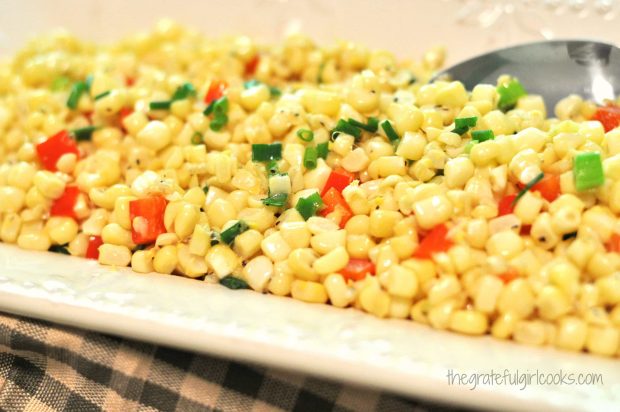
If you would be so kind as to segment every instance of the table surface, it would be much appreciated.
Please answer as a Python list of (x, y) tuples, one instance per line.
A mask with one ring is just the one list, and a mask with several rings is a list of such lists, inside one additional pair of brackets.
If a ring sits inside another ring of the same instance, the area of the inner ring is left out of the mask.
[(205, 410), (232, 411), (373, 411), (455, 411), (452, 407), (403, 398), (392, 394), (253, 365), (242, 364), (204, 355), (134, 341), (14, 315), (0, 313), (0, 410), (7, 411), (201, 411)]

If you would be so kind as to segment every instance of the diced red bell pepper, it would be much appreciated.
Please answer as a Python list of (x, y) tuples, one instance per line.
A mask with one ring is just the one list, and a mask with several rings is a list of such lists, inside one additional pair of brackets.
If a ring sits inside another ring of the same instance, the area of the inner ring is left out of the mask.
[(135, 78), (131, 76), (127, 76), (125, 80), (125, 83), (127, 87), (131, 87), (132, 86), (135, 84)]
[(338, 168), (333, 170), (327, 180), (323, 188), (321, 195), (325, 194), (329, 189), (334, 188), (339, 192), (342, 192), (349, 184), (355, 180), (355, 176), (353, 173), (349, 172), (342, 168)]
[(517, 196), (516, 194), (511, 194), (513, 195), (508, 195), (501, 199), (498, 204), (498, 216), (501, 216), (513, 213), (514, 211), (513, 203)]
[(525, 236), (526, 236), (530, 235), (531, 229), (531, 225), (522, 225), (520, 231), (520, 235)]
[(76, 220), (78, 220), (75, 210), (80, 192), (79, 188), (76, 186), (66, 186), (65, 190), (60, 198), (56, 199), (52, 204), (50, 212), (50, 216), (61, 216), (70, 217)]
[(506, 284), (507, 284), (519, 277), (519, 274), (517, 270), (513, 268), (509, 268), (507, 271), (499, 275), (498, 274), (498, 278), (504, 282)]
[(216, 100), (220, 99), (223, 95), (228, 86), (227, 82), (223, 80), (213, 80), (211, 83), (204, 100), (206, 104), (209, 104)]
[(613, 233), (611, 237), (606, 246), (607, 246), (607, 250), (610, 252), (620, 253), (620, 235), (615, 233)]
[(260, 61), (260, 57), (257, 53), (251, 60), (246, 63), (245, 68), (245, 75), (248, 76), (252, 76), (256, 71), (258, 65)]
[(337, 211), (341, 217), (340, 224), (341, 229), (342, 227), (343, 229), (347, 222), (353, 215), (353, 214), (348, 204), (341, 194), (336, 188), (332, 187), (322, 196), (322, 199), (324, 204), (324, 208), (320, 211), (320, 215), (324, 217), (333, 212)]
[(119, 110), (119, 118), (121, 122), (128, 116), (134, 112), (134, 111), (132, 108), (128, 107), (124, 107)]
[(550, 174), (546, 174), (542, 179), (531, 188), (531, 191), (538, 191), (541, 195), (544, 198), (550, 202), (552, 202), (561, 194), (560, 177), (557, 175)]
[(103, 243), (102, 238), (99, 236), (90, 236), (88, 245), (85, 257), (88, 259), (92, 259), (97, 260), (99, 256), (99, 248)]
[(79, 151), (76, 143), (71, 137), (67, 130), (62, 130), (36, 146), (36, 150), (40, 161), (45, 168), (46, 169), (52, 171), (56, 171), (56, 164), (59, 158), (65, 154), (72, 153), (79, 157)]
[(445, 224), (441, 224), (434, 227), (422, 240), (415, 251), (413, 257), (424, 259), (431, 259), (433, 254), (435, 253), (448, 251), (452, 246), (454, 242), (447, 238), (448, 230), (447, 226)]
[(375, 275), (375, 266), (370, 260), (364, 259), (350, 258), (348, 264), (339, 272), (345, 279), (349, 279), (355, 281), (363, 280), (366, 276), (371, 275)]
[(599, 107), (592, 118), (592, 120), (596, 120), (600, 122), (603, 126), (606, 132), (620, 126), (620, 106), (610, 104), (610, 105)]
[[(145, 244), (154, 242), (160, 234), (165, 233), (166, 229), (164, 223), (164, 217), (167, 201), (162, 195), (155, 195), (150, 197), (129, 201), (130, 217), (132, 228), (132, 239), (135, 244)], [(142, 218), (136, 222), (135, 218)]]

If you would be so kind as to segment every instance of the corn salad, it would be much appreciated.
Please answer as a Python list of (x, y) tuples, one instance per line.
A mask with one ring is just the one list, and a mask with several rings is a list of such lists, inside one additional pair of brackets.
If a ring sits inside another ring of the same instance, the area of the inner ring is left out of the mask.
[(208, 39), (171, 21), (161, 21), (152, 31), (106, 46), (83, 43), (63, 31), (33, 41), (11, 59), (0, 63), (0, 239), (30, 250), (51, 251), (95, 259), (104, 265), (132, 268), (136, 272), (181, 275), (237, 289), (249, 289), (304, 301), (358, 309), (380, 317), (406, 319), (467, 335), (489, 335), (530, 345), (551, 345), (563, 349), (619, 357), (620, 346), (620, 112), (614, 104), (599, 108), (575, 95), (560, 101), (549, 116), (541, 96), (528, 95), (517, 79), (502, 75), (497, 84), (480, 84), (470, 91), (457, 81), (426, 82), (443, 61), (443, 49), (430, 49), (420, 61), (399, 61), (390, 53), (347, 42), (321, 48), (305, 37), (294, 34), (275, 47), (262, 46), (247, 37)]

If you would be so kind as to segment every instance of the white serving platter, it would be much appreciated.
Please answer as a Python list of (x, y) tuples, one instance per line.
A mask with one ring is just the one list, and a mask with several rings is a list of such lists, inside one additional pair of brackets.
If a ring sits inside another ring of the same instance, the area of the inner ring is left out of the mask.
[[(614, 359), (522, 346), (487, 338), (472, 338), (435, 330), (408, 321), (380, 320), (356, 311), (309, 304), (248, 291), (231, 291), (219, 286), (171, 276), (133, 274), (129, 269), (115, 270), (99, 266), (96, 262), (48, 253), (29, 252), (0, 243), (0, 310), (151, 342), (303, 372), (392, 391), (410, 396), (482, 408), (508, 410), (607, 411), (618, 410), (620, 403), (620, 361)], [(272, 43), (291, 31), (305, 32), (322, 44), (345, 38), (392, 51), (402, 57), (419, 58), (430, 45), (446, 45), (452, 62), (501, 46), (544, 38), (588, 37), (620, 43), (617, 14), (620, 10), (620, 0), (401, 0), (227, 0), (170, 2), (165, 0), (55, 0), (0, 0), (0, 58), (17, 50), (30, 37), (62, 26), (89, 40), (110, 42), (135, 31), (145, 30), (161, 17), (171, 17), (211, 35), (244, 33)], [(448, 371), (455, 373), (515, 373), (566, 374), (601, 373), (603, 385), (527, 385), (480, 385), (473, 391), (470, 385), (448, 385)]]

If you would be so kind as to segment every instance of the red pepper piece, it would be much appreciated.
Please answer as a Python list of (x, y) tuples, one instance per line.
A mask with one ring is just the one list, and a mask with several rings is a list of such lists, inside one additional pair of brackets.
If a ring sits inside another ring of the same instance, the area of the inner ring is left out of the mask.
[[(164, 212), (168, 201), (161, 195), (156, 195), (145, 198), (134, 200), (129, 202), (130, 218), (132, 226), (132, 239), (134, 243), (139, 244), (153, 243), (159, 235), (166, 232), (164, 221)], [(135, 218), (141, 218), (136, 223)]]
[(62, 130), (36, 146), (36, 150), (40, 161), (45, 168), (46, 169), (52, 171), (56, 171), (56, 164), (59, 158), (65, 154), (72, 153), (79, 157), (79, 151), (75, 142), (71, 137), (67, 130)]
[(125, 80), (125, 83), (127, 87), (131, 87), (132, 86), (135, 84), (135, 78), (131, 76), (127, 76)]
[(329, 189), (334, 188), (339, 192), (340, 192), (356, 179), (353, 173), (349, 172), (342, 168), (338, 168), (333, 170), (327, 180), (323, 188), (321, 195), (325, 194)]
[(499, 275), (498, 274), (498, 278), (504, 282), (506, 284), (507, 284), (519, 277), (519, 274), (517, 270), (513, 268), (509, 268), (507, 271)]
[(88, 259), (92, 259), (97, 260), (99, 256), (99, 248), (103, 243), (102, 238), (99, 236), (90, 236), (88, 245), (85, 257)]
[(220, 99), (223, 95), (228, 86), (228, 82), (221, 80), (213, 80), (211, 83), (204, 100), (206, 104), (209, 104), (216, 100)]
[(558, 175), (548, 174), (539, 182), (534, 185), (531, 189), (531, 191), (538, 191), (541, 195), (544, 198), (550, 202), (553, 202), (561, 193), (560, 177)]
[(592, 119), (600, 122), (603, 126), (606, 132), (607, 132), (619, 126), (620, 126), (620, 106), (611, 104), (606, 106), (598, 108)]
[(454, 243), (451, 240), (447, 238), (448, 230), (447, 226), (445, 224), (441, 224), (434, 227), (421, 241), (413, 255), (413, 257), (424, 259), (431, 259), (433, 254), (435, 253), (448, 251)]
[(258, 65), (260, 61), (260, 57), (257, 53), (251, 60), (246, 63), (245, 68), (245, 75), (248, 76), (253, 76), (256, 71)]
[(607, 246), (607, 250), (610, 252), (620, 253), (620, 235), (615, 233), (613, 233), (610, 239), (606, 245)]
[(52, 204), (50, 212), (50, 216), (61, 216), (70, 217), (78, 221), (75, 211), (75, 207), (78, 201), (78, 198), (80, 194), (80, 189), (76, 186), (67, 186), (64, 191), (60, 198), (56, 199)]
[(352, 211), (340, 192), (336, 188), (332, 187), (322, 196), (322, 199), (324, 204), (324, 208), (320, 211), (320, 215), (324, 217), (333, 212), (337, 211), (341, 217), (340, 224), (339, 222), (341, 228), (344, 228), (347, 222), (353, 215)]
[(514, 208), (513, 203), (517, 196), (516, 194), (511, 194), (513, 195), (508, 195), (501, 199), (498, 205), (498, 216), (501, 216), (513, 213), (514, 212)]
[(355, 281), (363, 280), (366, 276), (371, 275), (375, 275), (375, 266), (370, 260), (364, 259), (350, 258), (347, 266), (340, 271), (340, 275), (341, 273), (345, 279), (349, 279)]

